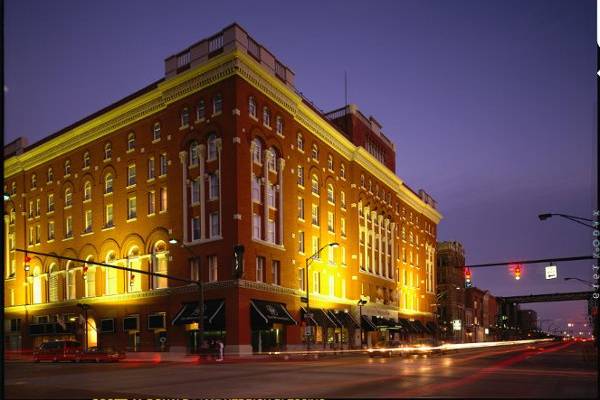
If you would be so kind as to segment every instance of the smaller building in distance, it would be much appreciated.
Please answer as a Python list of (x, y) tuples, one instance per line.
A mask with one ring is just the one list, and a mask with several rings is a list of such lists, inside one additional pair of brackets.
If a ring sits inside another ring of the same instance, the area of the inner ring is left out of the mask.
[(439, 323), (442, 334), (442, 340), (458, 342), (463, 342), (465, 333), (463, 323), (465, 320), (465, 284), (464, 269), (462, 268), (465, 264), (465, 253), (461, 243), (455, 241), (437, 242), (437, 287)]

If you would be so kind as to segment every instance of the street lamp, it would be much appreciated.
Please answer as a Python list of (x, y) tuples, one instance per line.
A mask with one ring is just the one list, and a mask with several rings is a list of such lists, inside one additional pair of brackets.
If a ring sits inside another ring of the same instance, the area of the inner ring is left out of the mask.
[(592, 282), (578, 278), (574, 277), (564, 277), (566, 278), (562, 278), (566, 281), (571, 280), (575, 280), (583, 283), (592, 287), (594, 287), (594, 286), (593, 282)]
[(359, 308), (359, 320), (360, 334), (360, 338), (361, 350), (363, 347), (364, 342), (363, 339), (362, 318), (362, 307), (367, 304), (367, 300), (362, 298), (360, 298), (357, 304)]
[(321, 251), (328, 247), (336, 248), (340, 245), (336, 242), (332, 242), (320, 248), (312, 255), (305, 260), (306, 278), (306, 296), (307, 312), (305, 316), (307, 324), (306, 335), (306, 347), (308, 352), (310, 349), (310, 328), (309, 330), (310, 323), (310, 319), (309, 294), (310, 290), (309, 279), (309, 275), (308, 271), (310, 264), (314, 259), (318, 258)]
[[(200, 271), (199, 257), (196, 254), (191, 248), (183, 243), (181, 243), (179, 247), (185, 248), (194, 258), (198, 263), (198, 280), (195, 282), (198, 287), (199, 295), (199, 307), (198, 305), (199, 315), (198, 317), (199, 321), (198, 327), (199, 345), (201, 349), (204, 342), (204, 286), (202, 280), (202, 275)], [(174, 245), (179, 243), (178, 239), (171, 237), (168, 242)]]
[(552, 217), (553, 216), (557, 216), (562, 217), (590, 228), (595, 229), (596, 227), (592, 225), (587, 224), (583, 222), (580, 221), (582, 221), (595, 222), (591, 219), (563, 214), (557, 213), (544, 213), (538, 215), (538, 218), (542, 221), (546, 220)]

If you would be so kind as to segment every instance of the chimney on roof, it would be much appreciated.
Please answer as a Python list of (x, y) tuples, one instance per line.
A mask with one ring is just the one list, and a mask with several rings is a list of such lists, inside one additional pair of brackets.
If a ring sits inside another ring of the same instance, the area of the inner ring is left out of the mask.
[(24, 149), (28, 144), (27, 138), (23, 137), (19, 137), (13, 141), (8, 144), (4, 146), (4, 158), (7, 158), (16, 155), (22, 154)]

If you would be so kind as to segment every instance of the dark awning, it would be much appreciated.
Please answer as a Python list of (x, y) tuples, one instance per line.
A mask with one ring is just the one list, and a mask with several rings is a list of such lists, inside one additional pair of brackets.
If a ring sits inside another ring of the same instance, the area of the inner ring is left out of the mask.
[(70, 322), (66, 322), (64, 329), (59, 323), (53, 322), (54, 323), (31, 324), (29, 326), (29, 333), (31, 336), (40, 335), (54, 335), (75, 334), (77, 328), (76, 323)]
[(343, 327), (343, 323), (339, 320), (333, 310), (327, 310), (327, 314), (329, 318), (333, 321), (336, 326), (336, 328), (340, 328)]
[(439, 326), (432, 321), (428, 321), (426, 324), (426, 326), (432, 333), (439, 332), (440, 332), (440, 330)]
[(365, 315), (362, 315), (361, 322), (361, 326), (363, 330), (368, 331), (373, 331), (377, 330), (377, 328), (373, 323), (369, 317)]
[(272, 327), (273, 323), (280, 323), (288, 325), (295, 325), (296, 322), (287, 310), (284, 304), (264, 301), (260, 300), (250, 300), (251, 324), (253, 329), (258, 330)]
[[(313, 325), (317, 325), (326, 328), (330, 327), (334, 328), (338, 327), (334, 320), (329, 316), (327, 312), (322, 309), (316, 308), (310, 308), (310, 313), (312, 316), (310, 319), (310, 323)], [(306, 308), (301, 306), (301, 311), (303, 318), (306, 313)]]
[(416, 332), (420, 334), (427, 333), (426, 329), (425, 328), (422, 323), (418, 320), (410, 321), (410, 322)]
[(357, 329), (359, 328), (359, 324), (349, 312), (336, 310), (334, 310), (330, 311), (334, 314), (338, 321), (342, 322), (342, 326), (348, 329)]
[(392, 328), (396, 327), (396, 323), (393, 319), (381, 317), (373, 316), (372, 319), (373, 324), (380, 328)]
[(419, 326), (421, 329), (423, 333), (429, 334), (433, 333), (432, 331), (419, 320), (414, 320), (415, 324)]
[(400, 326), (402, 326), (407, 333), (418, 333), (411, 323), (407, 320), (403, 318), (399, 318), (398, 321)]
[[(224, 300), (208, 300), (204, 302), (204, 331), (217, 330), (225, 330), (225, 305)], [(188, 303), (184, 303), (181, 309), (172, 321), (172, 325), (179, 325), (200, 322), (199, 316), (200, 312), (198, 302), (190, 302)]]

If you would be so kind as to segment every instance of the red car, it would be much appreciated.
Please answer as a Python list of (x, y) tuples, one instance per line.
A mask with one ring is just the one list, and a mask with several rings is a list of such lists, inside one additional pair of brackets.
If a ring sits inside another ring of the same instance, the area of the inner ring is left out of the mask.
[(62, 361), (75, 361), (76, 355), (82, 351), (82, 346), (80, 342), (71, 340), (60, 340), (56, 341), (44, 342), (38, 349), (33, 352), (33, 358), (34, 362), (47, 361), (57, 362)]
[(75, 355), (75, 362), (90, 361), (99, 363), (100, 362), (117, 362), (120, 360), (125, 358), (125, 353), (108, 346), (106, 347), (99, 347), (95, 346), (90, 348), (86, 351), (81, 351)]

